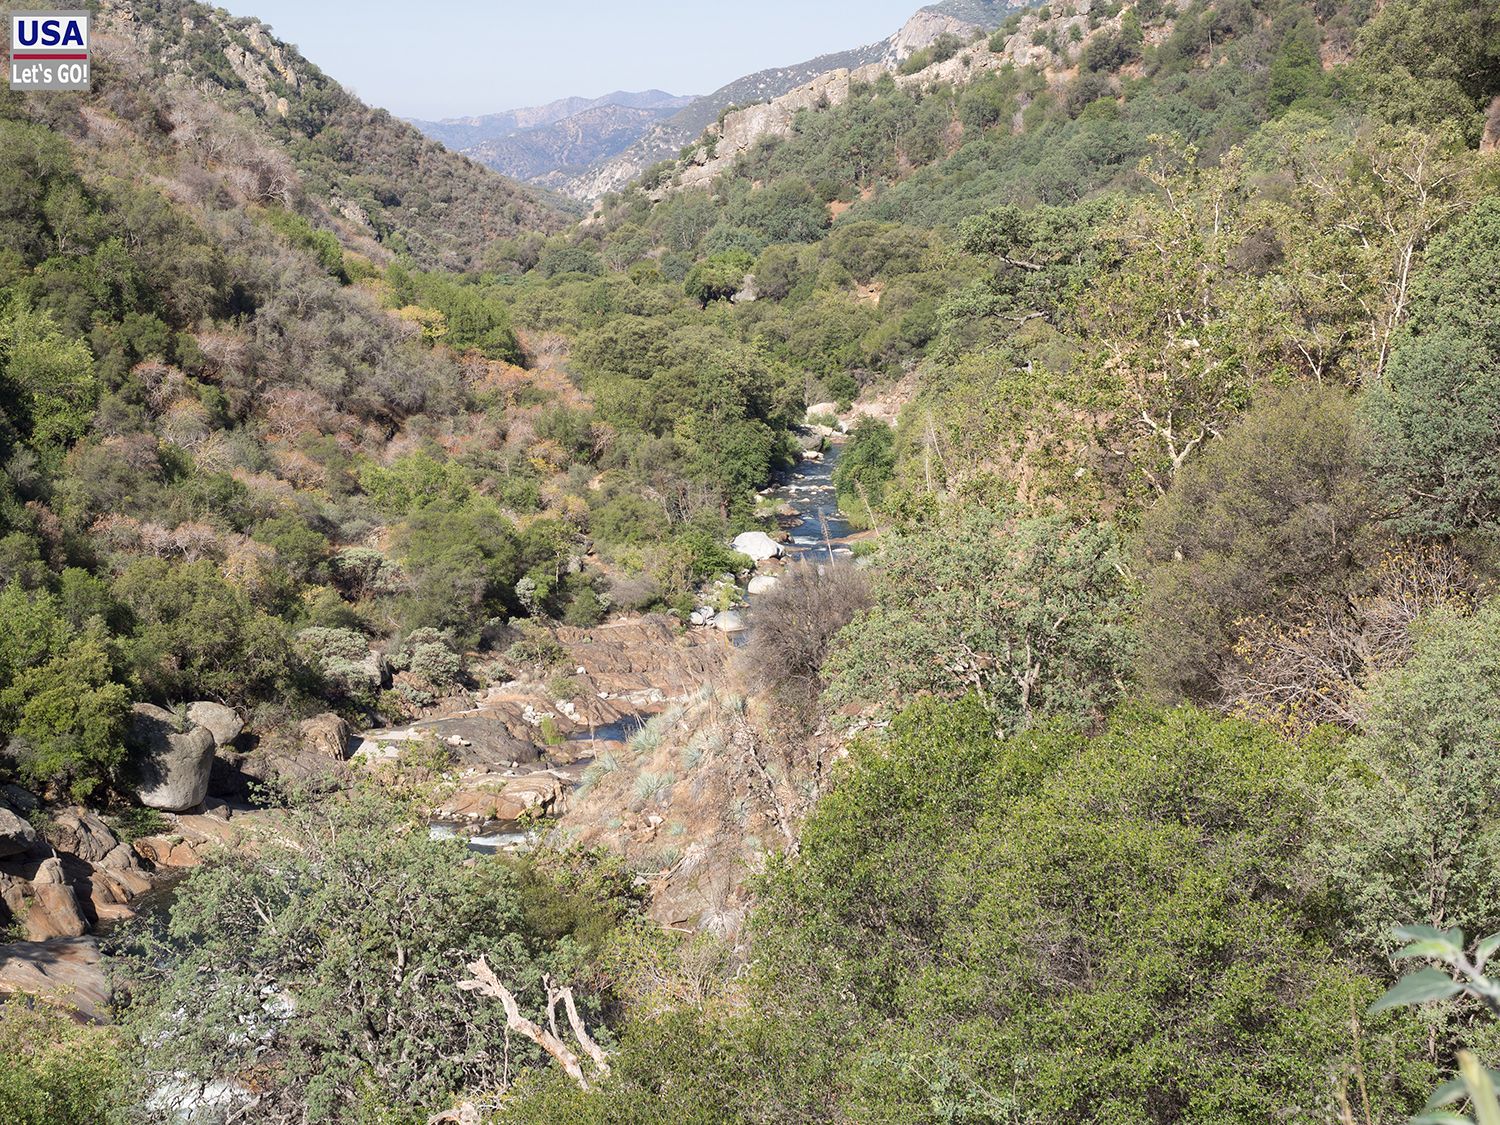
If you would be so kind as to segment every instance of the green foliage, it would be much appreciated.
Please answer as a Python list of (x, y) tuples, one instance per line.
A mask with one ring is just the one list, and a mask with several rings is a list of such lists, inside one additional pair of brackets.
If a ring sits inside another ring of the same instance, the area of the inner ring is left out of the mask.
[(1446, 119), (1457, 121), (1470, 144), (1479, 138), (1490, 97), (1500, 85), (1500, 17), (1491, 6), (1458, 0), (1404, 0), (1384, 6), (1360, 32), (1356, 75), (1369, 102), (1377, 112), (1393, 122), (1432, 126)]
[[(1485, 975), (1485, 968), (1500, 942), (1500, 933), (1479, 940), (1471, 954), (1465, 952), (1463, 931), (1457, 928), (1442, 930), (1426, 925), (1396, 926), (1394, 936), (1409, 943), (1392, 956), (1397, 960), (1420, 958), (1442, 962), (1444, 969), (1428, 968), (1406, 974), (1370, 1007), (1372, 1013), (1389, 1008), (1421, 1004), (1465, 994), (1481, 1002), (1492, 1016), (1500, 1013), (1500, 984)], [(1412, 1119), (1415, 1125), (1474, 1125), (1468, 1118), (1459, 1117), (1445, 1108), (1467, 1100), (1477, 1125), (1493, 1125), (1500, 1120), (1500, 1101), (1496, 1091), (1500, 1073), (1483, 1066), (1471, 1051), (1459, 1050), (1456, 1054), (1458, 1076), (1443, 1084), (1428, 1098), (1421, 1115)]]
[(1424, 273), (1414, 286), (1409, 330), (1395, 345), (1384, 379), (1374, 384), (1364, 402), (1371, 433), (1368, 455), (1393, 504), (1392, 526), (1406, 534), (1451, 535), (1472, 530), (1491, 537), (1500, 518), (1500, 433), (1491, 406), (1500, 396), (1500, 302), (1489, 281), (1500, 268), (1500, 202), (1485, 200), (1430, 245)]
[(474, 348), (489, 358), (500, 359), (519, 364), (524, 358), (512, 328), (508, 307), (490, 291), (443, 274), (414, 272), (394, 264), (387, 273), (396, 307), (414, 306), (435, 309), (442, 314), (444, 327), (439, 336), (445, 343), (458, 348)]
[(1273, 110), (1286, 110), (1299, 102), (1317, 95), (1324, 89), (1326, 82), (1319, 57), (1320, 33), (1316, 25), (1310, 20), (1302, 20), (1288, 31), (1270, 66), (1267, 99)]
[(462, 505), (446, 500), (435, 501), (416, 511), (404, 524), (397, 538), (397, 551), (404, 571), (409, 576), (409, 591), (402, 598), (402, 618), (411, 626), (453, 631), (456, 636), (469, 637), (491, 617), (503, 617), (518, 606), (513, 589), (523, 573), (520, 544), (513, 526), (491, 502), (475, 499)]
[(162, 559), (144, 558), (131, 563), (114, 582), (113, 593), (128, 608), (129, 630), (122, 643), (123, 654), (148, 698), (165, 703), (187, 702), (204, 697), (244, 704), (281, 697), (298, 682), (299, 668), (282, 622), (252, 605), (244, 592), (226, 583), (213, 562), (174, 563)]
[(129, 714), (130, 699), (125, 686), (116, 681), (102, 623), (94, 623), (72, 639), (64, 649), (49, 660), (20, 672), (0, 694), (0, 724), (10, 732), (9, 753), (17, 762), (21, 779), (34, 786), (58, 786), (76, 800), (84, 800), (116, 775), (125, 758), (123, 741)]
[(63, 599), (44, 591), (29, 592), (15, 581), (0, 592), (0, 729), (8, 734), (7, 758), (21, 780), (38, 788), (53, 788), (81, 801), (116, 780), (125, 755), (123, 741), (131, 700), (115, 669), (111, 643), (102, 618), (89, 612), (79, 617), (77, 596), (77, 582), (69, 585), (76, 597)]
[(883, 501), (886, 488), (893, 477), (895, 468), (894, 435), (889, 426), (877, 419), (865, 417), (856, 425), (834, 471), (832, 479), (841, 509), (861, 522), (871, 517), (870, 509), (879, 507)]
[[(585, 1097), (555, 1081), (527, 1084), (506, 1107), (505, 1121), (678, 1119), (709, 1122), (754, 1119), (770, 1104), (790, 1120), (1039, 1120), (1259, 1122), (1281, 1116), (1312, 1121), (1337, 1112), (1350, 1044), (1350, 1010), (1374, 999), (1379, 986), (1331, 957), (1326, 906), (1312, 888), (1303, 843), (1319, 786), (1340, 756), (1328, 743), (1289, 744), (1255, 724), (1220, 720), (1195, 711), (1127, 711), (1095, 738), (1051, 723), (1003, 740), (989, 734), (989, 712), (972, 700), (919, 705), (900, 716), (882, 743), (858, 745), (849, 770), (804, 826), (797, 858), (772, 861), (754, 917), (750, 1006), (729, 1016), (700, 1006), (629, 1026), (609, 1080)], [(1412, 1024), (1367, 1026), (1359, 1051), (1373, 1121), (1391, 1119), (1418, 1102), (1433, 1071), (1405, 1048)]]
[[(466, 864), (462, 842), (430, 840), (419, 801), (367, 783), (345, 798), (292, 806), (278, 835), (252, 851), (225, 851), (183, 882), (172, 905), (164, 935), (134, 930), (118, 967), (129, 989), (125, 1021), (137, 1045), (137, 1079), (156, 1088), (167, 1082), (189, 1096), (204, 1083), (257, 1068), (258, 1113), (289, 1113), (313, 1122), (348, 1120), (351, 1107), (361, 1102), (407, 1113), (441, 1109), (455, 1090), (497, 1089), (508, 1072), (541, 1065), (547, 1057), (525, 1040), (514, 1039), (504, 1054), (493, 1049), (505, 1038), (505, 1012), (498, 1002), (458, 990), (467, 963), (482, 955), (534, 1015), (545, 1019), (537, 1002), (544, 972), (576, 981), (594, 944), (637, 905), (627, 881), (598, 861), (533, 862), (519, 872), (497, 858)], [(586, 1018), (598, 1018), (593, 998), (579, 995)]]
[(367, 465), (360, 472), (360, 484), (380, 511), (391, 516), (404, 516), (436, 501), (465, 502), (470, 496), (470, 477), (462, 466), (449, 459), (438, 459), (427, 452), (419, 450), (398, 458), (388, 466)]
[(923, 692), (952, 696), (975, 690), (1003, 725), (1018, 729), (1045, 714), (1068, 714), (1084, 720), (1102, 713), (1115, 699), (1130, 650), (1129, 589), (1123, 577), (1114, 529), (1058, 516), (1028, 517), (972, 505), (945, 512), (931, 523), (891, 537), (877, 557), (874, 608), (854, 620), (839, 637), (829, 661), (831, 702), (863, 701), (885, 707)]
[(1357, 533), (1371, 516), (1360, 467), (1352, 404), (1345, 391), (1330, 389), (1289, 390), (1262, 398), (1234, 427), (1183, 466), (1170, 493), (1142, 519), (1141, 540), (1145, 556), (1139, 656), (1144, 677), (1151, 686), (1170, 695), (1211, 696), (1216, 677), (1233, 644), (1237, 622), (1335, 585), (1353, 564)]
[(125, 1078), (123, 1048), (117, 1028), (77, 1022), (69, 1012), (22, 996), (9, 996), (0, 1002), (0, 1031), (8, 1048), (0, 1059), (0, 1117), (12, 1125), (97, 1125), (115, 1104)]
[[(1288, 746), (1254, 725), (1219, 721), (1191, 711), (1126, 714), (1095, 740), (1052, 729), (999, 743), (987, 737), (975, 711), (929, 709), (909, 717), (883, 751), (866, 750), (849, 781), (826, 800), (805, 830), (799, 860), (774, 871), (758, 916), (763, 996), (785, 995), (795, 1019), (851, 1020), (875, 1041), (852, 1049), (850, 1109), (885, 1095), (934, 1112), (943, 1096), (943, 1054), (966, 1079), (952, 1094), (981, 1115), (1016, 1106), (1049, 1120), (1261, 1121), (1285, 1108), (1332, 1103), (1335, 1091), (1326, 1066), (1347, 1049), (1348, 1005), (1374, 996), (1371, 983), (1332, 963), (1315, 926), (1322, 907), (1294, 891), (1305, 863), (1297, 842), (1311, 812), (1311, 789), (1330, 765), (1326, 748)], [(1384, 1038), (1365, 1045), (1379, 1100), (1411, 1068)], [(881, 1083), (873, 1071), (890, 1055), (910, 1060), (907, 1080)]]
[(85, 432), (99, 393), (91, 356), (85, 344), (62, 336), (49, 313), (30, 310), (21, 299), (12, 299), (0, 315), (0, 389), (4, 390), (7, 411), (15, 410), (13, 421), (42, 448), (57, 448), (71, 443)]
[(684, 283), (684, 291), (705, 307), (711, 302), (732, 298), (741, 288), (745, 277), (750, 271), (754, 263), (753, 257), (743, 250), (731, 250), (714, 255), (694, 265)]
[(1441, 612), (1420, 625), (1411, 660), (1377, 679), (1368, 692), (1366, 721), (1351, 753), (1351, 766), (1337, 777), (1327, 800), (1322, 836), (1331, 882), (1347, 900), (1356, 924), (1350, 937), (1362, 948), (1379, 948), (1393, 926), (1416, 920), (1442, 928), (1456, 925), (1475, 933), (1500, 929), (1500, 839), (1491, 812), (1500, 802), (1499, 773), (1500, 715), (1500, 603), (1492, 600), (1467, 619)]
[(332, 232), (316, 228), (303, 216), (291, 211), (273, 207), (265, 210), (262, 214), (263, 220), (295, 246), (310, 251), (322, 268), (341, 282), (348, 283), (350, 278), (347, 270), (342, 246)]

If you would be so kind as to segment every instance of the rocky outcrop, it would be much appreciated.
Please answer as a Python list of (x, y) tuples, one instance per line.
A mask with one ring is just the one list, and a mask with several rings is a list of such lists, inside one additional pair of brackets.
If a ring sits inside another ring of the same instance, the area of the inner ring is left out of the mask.
[(55, 857), (42, 861), (32, 880), (30, 904), (24, 920), (27, 939), (31, 941), (44, 941), (52, 938), (81, 936), (88, 931), (88, 926), (73, 889), (67, 882), (61, 861)]
[(200, 805), (206, 796), (215, 748), (214, 735), (204, 727), (181, 723), (173, 713), (150, 704), (137, 704), (132, 707), (132, 722), (127, 741), (133, 751), (139, 779), (137, 795), (143, 805), (163, 811), (184, 811)]
[(113, 832), (98, 815), (83, 808), (68, 808), (55, 813), (51, 816), (46, 835), (49, 843), (60, 852), (70, 854), (91, 865), (99, 863), (120, 844)]
[(153, 881), (131, 849), (121, 843), (100, 816), (82, 808), (62, 808), (48, 811), (45, 834), (33, 831), (27, 848), (0, 858), (0, 922), (8, 920), (33, 941), (82, 935), (98, 923), (131, 916), (130, 901), (152, 888)]
[[(606, 193), (621, 190), (657, 161), (672, 158), (686, 145), (694, 144), (728, 106), (750, 106), (748, 112), (786, 97), (804, 97), (800, 92), (839, 72), (880, 76), (947, 31), (967, 40), (978, 26), (948, 14), (924, 9), (911, 17), (899, 31), (884, 40), (787, 66), (777, 67), (746, 75), (695, 101), (650, 130), (621, 154), (594, 163), (575, 175), (559, 175), (547, 178), (548, 185), (577, 199), (593, 200)], [(724, 146), (712, 158), (700, 149), (700, 157), (716, 167), (705, 175), (686, 169), (682, 184), (702, 183), (719, 173), (733, 158)], [(762, 120), (776, 120), (776, 128), (785, 127), (778, 112)], [(736, 115), (732, 109), (725, 122)]]
[(470, 780), (443, 802), (434, 813), (439, 819), (514, 822), (528, 816), (537, 817), (559, 810), (565, 790), (564, 781), (546, 772), (516, 777), (481, 776), (478, 780)]
[[(727, 112), (719, 123), (708, 128), (709, 144), (699, 144), (674, 178), (651, 193), (657, 200), (677, 190), (706, 187), (765, 137), (790, 137), (798, 113), (836, 106), (846, 101), (853, 87), (875, 81), (897, 69), (897, 65), (947, 32), (967, 40), (977, 26), (947, 15), (923, 9), (887, 41), (880, 61), (850, 68), (833, 68), (768, 101)], [(1080, 55), (1088, 35), (1118, 31), (1119, 15), (1090, 24), (1092, 0), (1079, 0), (1054, 17), (1049, 9), (1026, 11), (1018, 28), (996, 52), (990, 50), (987, 39), (981, 39), (949, 58), (908, 75), (892, 74), (897, 86), (921, 90), (944, 84), (964, 84), (985, 72), (1012, 66), (1068, 66)], [(1044, 24), (1057, 42), (1064, 44), (1058, 57), (1038, 33)], [(1082, 35), (1078, 41), (1070, 38), (1074, 28)]]
[(977, 25), (945, 13), (923, 8), (914, 13), (898, 31), (887, 41), (888, 45), (883, 61), (893, 68), (916, 52), (932, 44), (941, 36), (947, 34), (966, 39), (979, 30)]
[(107, 1017), (111, 993), (96, 942), (92, 938), (75, 937), (37, 942), (22, 942), (0, 945), (0, 995), (21, 994), (36, 996), (69, 1008), (83, 1020), (101, 1020)]
[(230, 815), (222, 807), (218, 813), (181, 815), (172, 818), (172, 832), (137, 838), (132, 846), (136, 854), (157, 868), (180, 869), (196, 867), (217, 848), (234, 846), (242, 840), (245, 831), (272, 814), (259, 811), (243, 811)]
[(350, 735), (349, 725), (343, 718), (332, 712), (326, 712), (302, 721), (299, 725), (299, 736), (301, 745), (304, 750), (319, 757), (334, 761), (341, 762), (346, 759)]
[(769, 101), (729, 112), (715, 129), (712, 150), (700, 147), (689, 164), (682, 169), (677, 186), (687, 188), (706, 185), (728, 168), (763, 137), (790, 137), (797, 114), (804, 110), (825, 108), (841, 104), (847, 100), (852, 86), (873, 81), (889, 70), (884, 63), (874, 63), (855, 69), (839, 68), (820, 75), (811, 81)]

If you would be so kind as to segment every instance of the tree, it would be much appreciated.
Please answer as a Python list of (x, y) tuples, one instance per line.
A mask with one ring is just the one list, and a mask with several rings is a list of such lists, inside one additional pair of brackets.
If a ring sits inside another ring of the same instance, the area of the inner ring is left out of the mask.
[(710, 302), (731, 298), (741, 289), (745, 277), (752, 269), (754, 262), (753, 256), (742, 250), (730, 250), (709, 257), (693, 266), (684, 282), (684, 291), (706, 308)]
[(1352, 944), (1365, 949), (1382, 948), (1393, 926), (1417, 920), (1440, 929), (1456, 926), (1481, 934), (1500, 929), (1500, 680), (1500, 601), (1490, 600), (1469, 618), (1441, 610), (1419, 625), (1413, 657), (1405, 665), (1382, 674), (1369, 689), (1368, 714), (1345, 769), (1336, 776), (1324, 802), (1319, 840), (1331, 883), (1349, 905)]
[(39, 446), (64, 447), (84, 434), (100, 390), (93, 369), (93, 360), (85, 343), (62, 336), (49, 313), (32, 311), (20, 298), (13, 298), (0, 317), (0, 388), (6, 389), (8, 402), (17, 403), (24, 430)]
[(883, 421), (866, 416), (860, 419), (853, 430), (850, 441), (842, 452), (832, 477), (840, 508), (856, 520), (874, 524), (874, 510), (881, 505), (887, 487), (895, 474), (895, 434)]
[(22, 671), (0, 694), (0, 724), (11, 733), (9, 754), (17, 760), (22, 780), (35, 786), (64, 788), (74, 800), (83, 801), (116, 778), (125, 758), (124, 742), (131, 702), (126, 687), (115, 680), (102, 623), (94, 622), (52, 658)]
[(473, 637), (489, 618), (502, 617), (516, 607), (513, 590), (523, 571), (520, 542), (513, 526), (489, 500), (472, 499), (464, 504), (438, 499), (412, 513), (397, 535), (397, 550), (409, 587), (401, 602), (402, 621), (408, 627), (426, 626), (450, 630), (458, 637)]
[(1268, 76), (1267, 101), (1274, 112), (1283, 112), (1298, 101), (1319, 93), (1324, 85), (1324, 78), (1318, 52), (1321, 36), (1317, 25), (1310, 19), (1303, 19), (1288, 30), (1271, 63)]
[(1490, 280), (1500, 271), (1500, 202), (1486, 199), (1431, 243), (1422, 275), (1413, 283), (1409, 326), (1396, 341), (1385, 377), (1370, 388), (1364, 410), (1372, 434), (1368, 454), (1393, 506), (1392, 527), (1405, 534), (1450, 535), (1473, 531), (1495, 535), (1500, 511), (1500, 361), (1500, 301)]
[(1309, 388), (1264, 395), (1242, 420), (1180, 473), (1172, 491), (1143, 517), (1139, 539), (1143, 548), (1140, 664), (1147, 685), (1167, 695), (1211, 699), (1236, 639), (1237, 622), (1265, 614), (1274, 617), (1337, 584), (1356, 562), (1356, 537), (1371, 515), (1360, 459), (1350, 395), (1338, 388)]
[(877, 562), (874, 606), (841, 632), (829, 660), (829, 699), (833, 704), (859, 701), (890, 709), (925, 691), (947, 697), (975, 691), (1005, 727), (1023, 727), (1041, 714), (1068, 714), (1083, 719), (1100, 714), (1115, 699), (1130, 647), (1129, 596), (1113, 528), (1058, 516), (1030, 517), (968, 505), (945, 514), (941, 534), (932, 534), (936, 524), (886, 538)]
[(1479, 138), (1488, 101), (1500, 87), (1500, 19), (1491, 6), (1459, 0), (1404, 0), (1384, 6), (1361, 31), (1355, 74), (1374, 109), (1393, 122), (1432, 126), (1447, 119), (1457, 121), (1471, 145)]
[[(884, 738), (855, 745), (848, 772), (804, 825), (798, 856), (771, 864), (752, 923), (751, 1009), (725, 1026), (710, 1009), (632, 1029), (610, 1061), (615, 1077), (599, 1090), (603, 1107), (680, 1104), (686, 1120), (784, 1120), (1237, 1122), (1333, 1117), (1341, 1087), (1349, 1084), (1350, 1012), (1377, 996), (1379, 985), (1331, 957), (1327, 919), (1302, 847), (1315, 792), (1339, 756), (1328, 741), (1290, 744), (1260, 725), (1219, 719), (1194, 710), (1125, 709), (1095, 738), (1054, 722), (1002, 740), (988, 732), (988, 714), (971, 700), (916, 705), (897, 718)], [(1360, 1060), (1377, 1121), (1391, 1119), (1420, 1100), (1432, 1072), (1408, 1045), (1411, 1021), (1365, 1029)], [(628, 1120), (587, 1110), (577, 1120)]]
[(207, 697), (241, 705), (278, 697), (295, 684), (300, 670), (282, 622), (255, 608), (243, 592), (227, 583), (212, 560), (177, 563), (147, 557), (130, 563), (114, 582), (114, 595), (128, 609), (129, 629), (121, 648), (149, 698), (173, 704)]

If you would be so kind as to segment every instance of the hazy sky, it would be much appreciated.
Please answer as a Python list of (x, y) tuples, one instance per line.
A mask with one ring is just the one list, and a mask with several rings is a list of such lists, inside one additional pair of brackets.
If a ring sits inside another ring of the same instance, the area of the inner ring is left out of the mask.
[(448, 0), (214, 0), (235, 14), (257, 16), (324, 70), (366, 100), (402, 116), (434, 118), (484, 113), (543, 103), (568, 95), (596, 96), (613, 90), (659, 88), (678, 94), (705, 94), (740, 75), (883, 39), (927, 0), (739, 0), (735, 3), (674, 0), (502, 0), (490, 4)]

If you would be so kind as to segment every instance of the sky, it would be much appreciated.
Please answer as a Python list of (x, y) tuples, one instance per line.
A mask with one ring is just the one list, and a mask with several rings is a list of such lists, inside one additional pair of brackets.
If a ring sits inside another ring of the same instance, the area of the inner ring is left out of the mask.
[(366, 101), (404, 117), (439, 119), (537, 105), (570, 95), (593, 97), (616, 90), (662, 89), (675, 94), (706, 94), (741, 75), (884, 39), (927, 0), (740, 0), (736, 3), (670, 0), (507, 0), (490, 3), (461, 0), (213, 0), (236, 15), (259, 17), (322, 69)]

